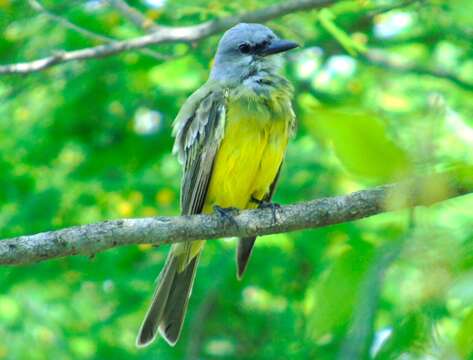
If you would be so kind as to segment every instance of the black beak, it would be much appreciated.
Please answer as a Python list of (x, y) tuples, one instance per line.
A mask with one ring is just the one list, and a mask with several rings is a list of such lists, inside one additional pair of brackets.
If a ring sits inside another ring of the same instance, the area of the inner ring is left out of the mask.
[(290, 50), (295, 48), (299, 46), (300, 45), (295, 42), (291, 41), (282, 39), (276, 39), (278, 40), (273, 40), (266, 48), (262, 49), (261, 53), (259, 54), (262, 56), (266, 56), (276, 54)]

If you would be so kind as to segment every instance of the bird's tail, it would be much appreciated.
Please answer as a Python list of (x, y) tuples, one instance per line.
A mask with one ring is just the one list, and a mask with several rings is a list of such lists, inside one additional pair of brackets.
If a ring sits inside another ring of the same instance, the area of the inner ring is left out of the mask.
[(241, 280), (245, 271), (247, 267), (248, 263), (256, 238), (257, 237), (248, 237), (246, 238), (241, 238), (238, 240), (237, 253), (236, 262), (237, 260), (237, 280)]
[(162, 337), (171, 345), (175, 345), (179, 337), (187, 308), (195, 276), (199, 255), (195, 256), (186, 266), (184, 269), (179, 269), (179, 255), (176, 255), (171, 251), (168, 256), (165, 265), (160, 274), (155, 292), (150, 306), (140, 329), (136, 342), (138, 347), (144, 347), (151, 343), (155, 338), (158, 330)]

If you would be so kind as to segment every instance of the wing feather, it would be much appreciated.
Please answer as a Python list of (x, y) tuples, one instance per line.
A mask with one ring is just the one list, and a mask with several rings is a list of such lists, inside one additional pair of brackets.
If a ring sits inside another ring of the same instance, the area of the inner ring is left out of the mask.
[(225, 102), (225, 97), (222, 91), (211, 89), (206, 92), (198, 92), (189, 99), (191, 106), (186, 104), (176, 120), (175, 127), (176, 142), (175, 147), (184, 166), (184, 172), (181, 190), (181, 210), (184, 215), (201, 213), (203, 207), (212, 173), (214, 161), (223, 136), (226, 109)]

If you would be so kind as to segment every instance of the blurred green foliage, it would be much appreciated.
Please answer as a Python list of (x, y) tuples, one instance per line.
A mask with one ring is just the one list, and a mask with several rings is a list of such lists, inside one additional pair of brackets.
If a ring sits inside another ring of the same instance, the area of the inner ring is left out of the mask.
[[(323, 359), (348, 358), (344, 350), (354, 345), (362, 356), (378, 359), (473, 359), (473, 197), (468, 196), (410, 212), (397, 212), (327, 228), (260, 238), (243, 282), (235, 281), (234, 240), (209, 242), (204, 250), (182, 338), (174, 349), (161, 342), (141, 351), (134, 347), (135, 337), (167, 249), (142, 246), (114, 249), (89, 258), (73, 257), (24, 266), (0, 268), (0, 359)], [(295, 106), (299, 122), (298, 136), (290, 144), (275, 201), (288, 203), (339, 194), (417, 174), (427, 174), (460, 164), (473, 164), (473, 123), (473, 2), (469, 0), (441, 1), (357, 0), (341, 2), (323, 11), (295, 13), (269, 23), (271, 27), (285, 37), (301, 42), (304, 46), (288, 56), (284, 71), (296, 88)], [(180, 167), (171, 153), (171, 122), (188, 95), (207, 79), (218, 35), (193, 46), (172, 43), (152, 48), (166, 59), (158, 60), (138, 52), (127, 52), (114, 57), (58, 65), (45, 72), (0, 77), (0, 238), (4, 238), (115, 218), (178, 214)], [(0, 63), (5, 64), (34, 59), (62, 50), (71, 50), (102, 43), (68, 28), (49, 16), (33, 9), (27, 1), (0, 0)], [(191, 24), (269, 5), (272, 1), (158, 0), (129, 1), (151, 19), (170, 26)], [(42, 2), (47, 10), (91, 31), (121, 40), (144, 33), (103, 0)], [(400, 252), (388, 261), (382, 261), (384, 246), (400, 241)]]

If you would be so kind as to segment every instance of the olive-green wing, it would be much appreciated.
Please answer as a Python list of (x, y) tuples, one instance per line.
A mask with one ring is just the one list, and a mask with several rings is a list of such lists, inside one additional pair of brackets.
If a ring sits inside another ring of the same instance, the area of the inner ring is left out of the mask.
[(223, 92), (205, 84), (201, 89), (191, 96), (177, 117), (174, 129), (176, 140), (174, 148), (183, 164), (184, 171), (181, 189), (181, 211), (184, 215), (201, 213), (203, 207), (212, 173), (214, 161), (224, 133), (226, 107)]

